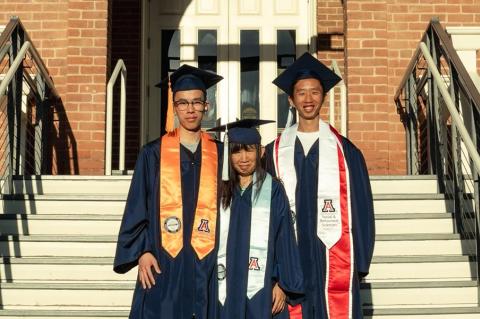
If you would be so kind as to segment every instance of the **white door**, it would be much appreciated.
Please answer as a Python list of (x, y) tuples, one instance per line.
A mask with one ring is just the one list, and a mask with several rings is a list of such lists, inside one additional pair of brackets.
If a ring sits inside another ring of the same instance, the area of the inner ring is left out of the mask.
[(222, 124), (237, 118), (257, 118), (274, 120), (279, 123), (264, 126), (260, 130), (265, 145), (277, 135), (278, 128), (282, 128), (286, 119), (287, 100), (271, 82), (284, 68), (294, 61), (295, 57), (306, 51), (314, 33), (316, 1), (308, 0), (150, 0), (145, 3), (148, 17), (146, 32), (148, 38), (145, 42), (147, 46), (144, 71), (147, 76), (144, 116), (144, 132), (150, 140), (158, 136), (160, 131), (160, 109), (161, 101), (160, 90), (153, 86), (163, 77), (184, 63), (215, 71), (226, 78), (207, 93), (212, 106), (203, 124), (205, 128), (214, 126), (216, 119), (221, 118)]

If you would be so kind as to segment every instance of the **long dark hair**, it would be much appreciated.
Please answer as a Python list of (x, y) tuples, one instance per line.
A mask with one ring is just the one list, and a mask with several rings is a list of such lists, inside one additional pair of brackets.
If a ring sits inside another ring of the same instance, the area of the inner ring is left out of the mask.
[(255, 193), (255, 200), (258, 195), (261, 188), (266, 177), (266, 172), (263, 168), (261, 164), (261, 145), (257, 144), (247, 144), (229, 143), (229, 150), (223, 150), (225, 151), (229, 151), (229, 181), (223, 181), (221, 187), (221, 203), (224, 209), (226, 209), (231, 205), (233, 193), (234, 193), (235, 189), (239, 184), (240, 179), (237, 172), (233, 168), (230, 158), (232, 153), (239, 152), (241, 149), (246, 151), (255, 148), (257, 156), (256, 159), (256, 164), (254, 173), (256, 173), (256, 181), (254, 187), (256, 188)]

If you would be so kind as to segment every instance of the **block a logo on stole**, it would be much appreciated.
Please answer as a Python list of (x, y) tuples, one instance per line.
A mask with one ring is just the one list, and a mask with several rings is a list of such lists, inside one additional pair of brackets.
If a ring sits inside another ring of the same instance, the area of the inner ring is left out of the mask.
[(201, 219), (199, 227), (196, 229), (199, 231), (205, 232), (209, 233), (210, 231), (208, 223), (209, 221), (205, 219)]
[(256, 257), (250, 257), (249, 266), (249, 270), (260, 270), (259, 264), (258, 262), (258, 258)]
[(332, 203), (332, 200), (330, 199), (325, 199), (324, 201), (324, 205), (322, 209), (322, 212), (335, 212), (335, 209)]

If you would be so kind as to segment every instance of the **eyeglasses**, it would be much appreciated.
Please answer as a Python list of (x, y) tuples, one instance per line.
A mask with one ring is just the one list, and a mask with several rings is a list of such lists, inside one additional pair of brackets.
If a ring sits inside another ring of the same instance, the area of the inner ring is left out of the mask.
[(192, 105), (195, 111), (203, 111), (205, 106), (206, 102), (201, 100), (194, 100), (190, 101), (186, 100), (179, 100), (173, 102), (174, 106), (180, 111), (183, 111), (187, 110), (189, 105)]

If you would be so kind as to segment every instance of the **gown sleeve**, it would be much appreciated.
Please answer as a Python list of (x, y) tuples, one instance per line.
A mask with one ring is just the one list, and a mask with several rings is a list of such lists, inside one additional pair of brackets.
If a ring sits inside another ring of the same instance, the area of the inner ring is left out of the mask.
[(369, 272), (369, 268), (373, 254), (375, 239), (375, 224), (373, 200), (368, 171), (364, 158), (360, 150), (349, 141), (345, 139), (344, 143), (349, 170), (351, 187), (351, 200), (354, 244), (356, 267), (358, 274), (360, 278), (365, 277)]
[(150, 190), (149, 183), (149, 177), (155, 176), (155, 172), (149, 163), (149, 153), (151, 152), (144, 147), (140, 153), (136, 163), (121, 224), (119, 232), (114, 263), (114, 271), (118, 273), (125, 273), (137, 265), (139, 257), (144, 253), (152, 250), (151, 244), (149, 240), (148, 231), (149, 217), (148, 210), (148, 194)]
[(293, 224), (288, 201), (284, 188), (279, 182), (274, 182), (272, 209), (277, 220), (278, 229), (277, 227), (275, 246), (275, 263), (273, 275), (281, 288), (287, 295), (287, 301), (291, 304), (296, 304), (300, 302), (304, 292), (303, 281), (303, 274), (301, 266), (299, 253), (294, 233)]

